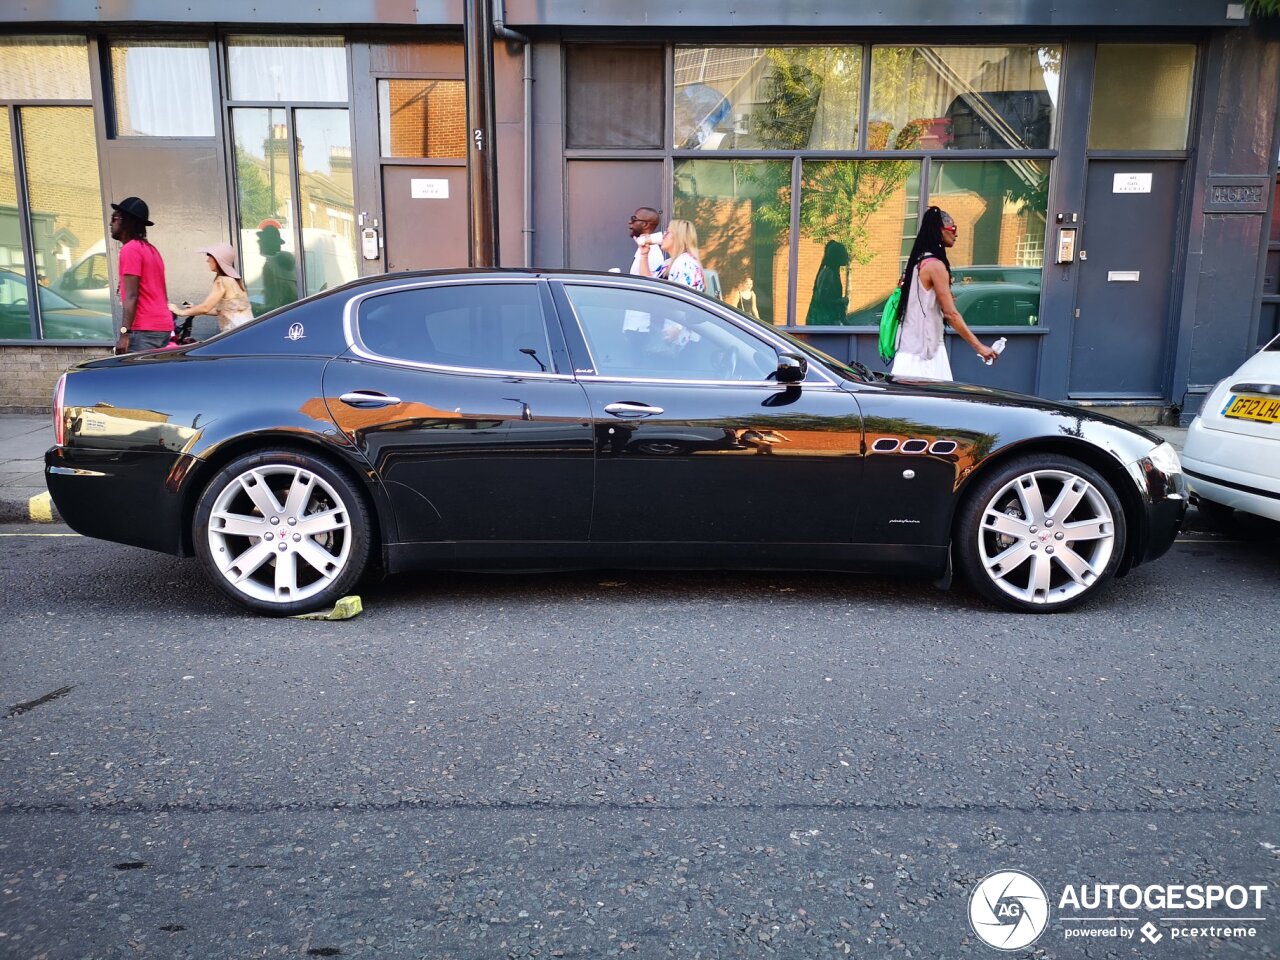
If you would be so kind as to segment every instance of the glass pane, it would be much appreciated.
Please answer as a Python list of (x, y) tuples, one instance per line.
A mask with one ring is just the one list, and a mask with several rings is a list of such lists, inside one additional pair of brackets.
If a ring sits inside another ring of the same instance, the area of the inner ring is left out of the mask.
[(19, 111), (25, 157), (29, 211), (38, 283), (49, 288), (40, 294), (44, 338), (114, 340), (110, 290), (91, 284), (81, 291), (63, 277), (85, 259), (106, 251), (93, 112), (89, 107), (27, 107)]
[(929, 201), (951, 214), (957, 226), (957, 241), (948, 253), (953, 275), (953, 293), (958, 310), (970, 326), (1013, 325), (1034, 325), (1038, 323), (1045, 240), (1049, 169), (1046, 161), (1009, 160), (1005, 161), (935, 161), (931, 168)]
[(1095, 67), (1093, 101), (1089, 132), (1089, 149), (1144, 150), (1177, 150), (1186, 149), (1196, 49), (1191, 44), (1098, 44)]
[(17, 204), (16, 183), (12, 149), (12, 136), (8, 109), (0, 109), (0, 339), (30, 339), (33, 335), (32, 313), (29, 308), (29, 294), (26, 284), (26, 272), (20, 220)]
[(665, 63), (661, 47), (570, 46), (566, 47), (567, 111), (567, 146), (571, 148), (607, 148), (612, 147), (657, 148), (663, 146), (663, 115)]
[(307, 296), (357, 278), (356, 239), (350, 131), (347, 110), (298, 110), (295, 115), (305, 282)]
[(87, 38), (71, 36), (48, 36), (44, 37), (0, 37), (0, 99), (91, 99), (91, 94)]
[(537, 288), (532, 284), (491, 284), (435, 287), (402, 291), (371, 298), (360, 306), (359, 325), (360, 338), (368, 349), (382, 356), (444, 366), (529, 373), (539, 371), (539, 361), (549, 363), (550, 352)]
[(114, 96), (116, 131), (117, 136), (209, 137), (215, 134), (210, 63), (208, 44), (201, 41), (131, 41), (111, 47), (112, 88)]
[(789, 237), (791, 182), (791, 161), (748, 161), (697, 159), (676, 162), (674, 178), (674, 218), (690, 220), (697, 229), (703, 268), (717, 273), (723, 299), (743, 312), (771, 323), (785, 324), (789, 268)]
[(227, 52), (231, 100), (346, 102), (348, 98), (346, 52), (343, 39), (335, 37), (302, 38), (241, 36), (227, 39)]
[(862, 64), (862, 47), (738, 48), (681, 47), (675, 53), (674, 141), (678, 149), (802, 149), (851, 150), (857, 148)]
[(566, 285), (565, 291), (583, 328), (598, 375), (653, 379), (761, 381), (777, 368), (775, 350), (724, 320), (686, 302), (655, 293), (590, 286)]
[(290, 165), (285, 111), (280, 109), (240, 108), (231, 111), (236, 169), (237, 207), (239, 211), (241, 248), (244, 265), (243, 277), (256, 316), (298, 299), (295, 253), (297, 249), (292, 220)]
[(1055, 46), (1020, 45), (993, 47), (873, 47), (868, 142), (870, 149), (1043, 149), (1052, 147), (1062, 48)]
[(797, 293), (797, 315), (805, 325), (877, 324), (881, 307), (898, 280), (917, 229), (921, 164), (917, 161), (807, 161), (803, 165)]
[(438, 158), (465, 158), (467, 150), (467, 133), (465, 83), (460, 80), (389, 79), (377, 81), (381, 154), (385, 157)]

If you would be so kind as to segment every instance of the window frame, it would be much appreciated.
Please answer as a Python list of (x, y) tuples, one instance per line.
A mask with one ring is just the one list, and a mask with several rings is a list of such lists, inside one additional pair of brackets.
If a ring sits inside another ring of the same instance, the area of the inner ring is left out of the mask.
[[(130, 142), (181, 143), (204, 143), (221, 140), (223, 127), (221, 112), (219, 41), (214, 36), (200, 35), (172, 36), (165, 35), (153, 37), (129, 36), (108, 38), (100, 46), (100, 65), (102, 81), (102, 98), (106, 139)], [(167, 135), (123, 134), (119, 132), (119, 118), (116, 103), (117, 90), (115, 73), (111, 61), (112, 49), (143, 41), (158, 44), (166, 42), (183, 43), (204, 43), (207, 49), (211, 96), (210, 107), (213, 132), (207, 135), (171, 136)]]

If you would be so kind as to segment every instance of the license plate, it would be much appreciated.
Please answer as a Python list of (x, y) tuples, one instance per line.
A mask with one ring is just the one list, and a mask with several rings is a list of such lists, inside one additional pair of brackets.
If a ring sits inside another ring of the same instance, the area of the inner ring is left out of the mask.
[(1225, 417), (1271, 423), (1280, 422), (1280, 399), (1242, 395), (1232, 396), (1223, 412)]

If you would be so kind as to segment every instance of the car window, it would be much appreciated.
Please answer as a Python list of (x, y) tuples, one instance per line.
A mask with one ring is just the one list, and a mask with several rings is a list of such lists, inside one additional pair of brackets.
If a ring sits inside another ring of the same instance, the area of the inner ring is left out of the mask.
[(71, 272), (67, 279), (63, 280), (60, 285), (65, 289), (102, 289), (107, 287), (108, 280), (106, 266), (106, 258), (104, 254), (94, 254), (76, 266)]
[(635, 378), (702, 380), (761, 381), (777, 369), (777, 355), (772, 347), (729, 322), (693, 304), (658, 293), (591, 285), (565, 284), (565, 290), (577, 316), (592, 355), (597, 375)]
[(360, 340), (369, 351), (390, 358), (436, 365), (527, 373), (539, 372), (551, 366), (550, 352), (538, 289), (535, 283), (448, 284), (392, 291), (366, 299), (359, 306), (358, 327)]

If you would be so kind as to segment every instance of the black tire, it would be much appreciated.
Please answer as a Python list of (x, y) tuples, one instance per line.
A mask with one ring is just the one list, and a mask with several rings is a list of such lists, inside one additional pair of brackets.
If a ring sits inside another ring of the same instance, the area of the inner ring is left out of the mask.
[(319, 457), (299, 451), (277, 450), (242, 456), (222, 468), (206, 485), (193, 516), (193, 541), (204, 573), (232, 600), (251, 611), (274, 616), (285, 616), (325, 609), (350, 592), (369, 566), (372, 520), (363, 495), (341, 470)]
[(1122, 504), (1110, 483), (1088, 465), (1067, 456), (1044, 454), (1018, 457), (979, 479), (963, 500), (956, 519), (954, 548), (960, 571), (981, 596), (1014, 611), (1045, 613), (1066, 611), (1096, 596), (1113, 577), (1125, 554), (1127, 526)]

